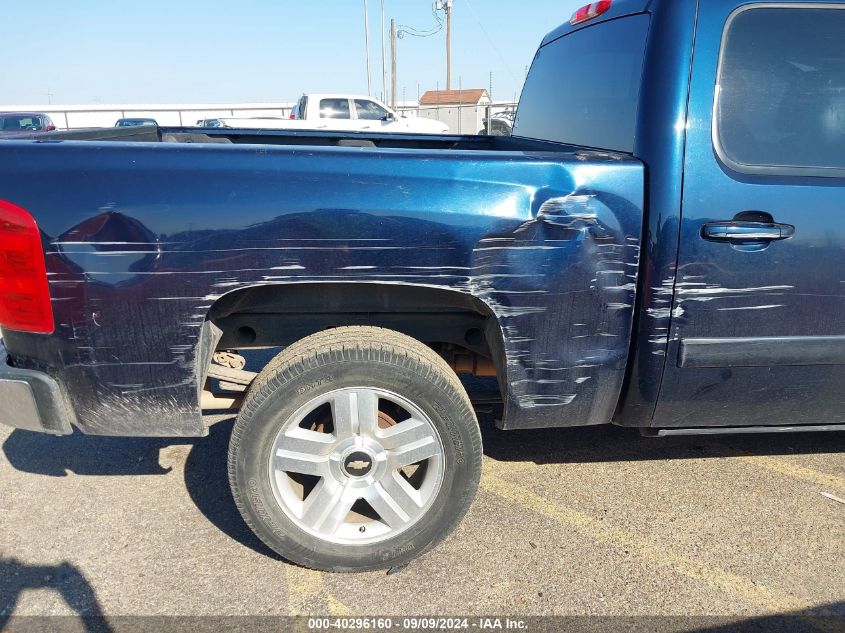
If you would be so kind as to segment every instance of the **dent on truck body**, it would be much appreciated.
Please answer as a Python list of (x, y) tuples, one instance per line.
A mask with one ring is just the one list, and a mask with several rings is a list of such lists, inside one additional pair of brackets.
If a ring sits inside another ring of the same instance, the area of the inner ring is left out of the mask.
[[(4, 191), (34, 210), (43, 234), (57, 331), (48, 337), (12, 333), (9, 349), (25, 351), (20, 363), (48, 367), (65, 384), (84, 432), (129, 435), (196, 435), (204, 432), (197, 396), (210, 346), (220, 337), (208, 327), (208, 311), (227, 294), (252, 287), (336, 282), (437, 288), (476, 297), (494, 315), (504, 351), (499, 372), (507, 392), (503, 427), (516, 428), (609, 423), (621, 388), (627, 358), (635, 297), (642, 224), (643, 166), (625, 155), (591, 152), (484, 152), (225, 146), (64, 144), (45, 149), (34, 145), (18, 146), (15, 174), (3, 178)], [(32, 182), (74, 182), (74, 196), (62, 196), (62, 187), (43, 188)]]

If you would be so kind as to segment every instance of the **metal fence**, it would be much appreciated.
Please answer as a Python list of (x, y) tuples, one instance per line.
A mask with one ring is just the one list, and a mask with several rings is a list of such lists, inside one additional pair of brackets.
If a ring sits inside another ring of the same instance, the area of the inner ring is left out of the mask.
[(295, 102), (274, 103), (193, 104), (132, 104), (110, 105), (48, 105), (0, 106), (0, 110), (11, 111), (42, 112), (48, 114), (59, 129), (71, 129), (114, 126), (119, 118), (153, 118), (162, 126), (191, 126), (204, 119), (227, 117), (289, 117)]
[[(52, 105), (26, 105), (0, 106), (0, 111), (44, 112), (49, 115), (58, 129), (71, 129), (114, 126), (117, 120), (123, 118), (153, 118), (161, 126), (192, 126), (205, 119), (230, 117), (235, 118), (288, 118), (296, 102), (269, 103), (188, 104)], [(448, 124), (452, 133), (461, 134), (476, 134), (484, 122), (492, 117), (511, 120), (517, 104), (503, 101), (480, 105), (466, 104), (422, 106), (416, 102), (397, 103), (397, 112), (406, 116), (420, 116), (439, 120)]]

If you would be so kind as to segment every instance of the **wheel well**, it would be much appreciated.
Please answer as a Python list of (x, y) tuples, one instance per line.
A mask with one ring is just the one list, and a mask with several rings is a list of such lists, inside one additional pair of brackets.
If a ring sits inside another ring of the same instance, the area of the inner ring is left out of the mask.
[(422, 286), (361, 282), (357, 283), (304, 283), (255, 286), (227, 293), (211, 306), (207, 318), (221, 333), (216, 349), (245, 349), (263, 347), (284, 347), (311, 334), (336, 327), (354, 325), (371, 325), (398, 331), (429, 345), (442, 354), (449, 354), (456, 350), (467, 351), (493, 361), (501, 389), (505, 375), (506, 364), (501, 329), (491, 309), (481, 300), (462, 292)]

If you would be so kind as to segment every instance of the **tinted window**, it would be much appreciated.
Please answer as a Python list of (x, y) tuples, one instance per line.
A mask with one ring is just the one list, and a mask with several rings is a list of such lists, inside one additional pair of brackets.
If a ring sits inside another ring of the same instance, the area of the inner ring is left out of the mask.
[(643, 14), (614, 20), (579, 30), (547, 44), (538, 51), (522, 92), (513, 135), (632, 153), (634, 145), (640, 85), (649, 17)]
[(38, 117), (30, 116), (14, 116), (12, 117), (5, 117), (3, 120), (3, 130), (41, 130), (41, 121)]
[(320, 118), (349, 119), (350, 115), (349, 103), (348, 99), (330, 99), (320, 99)]
[(9, 117), (3, 117), (0, 121), (2, 124), (2, 130), (8, 131), (33, 130), (41, 130), (41, 123), (38, 117), (24, 116), (11, 116)]
[(715, 113), (715, 133), (717, 149), (724, 160), (740, 171), (756, 171), (755, 167), (824, 167), (845, 168), (845, 10), (810, 8), (760, 8), (738, 12), (727, 25), (721, 56)]
[(358, 119), (369, 120), (385, 120), (388, 115), (388, 111), (374, 102), (369, 100), (355, 99), (355, 105)]

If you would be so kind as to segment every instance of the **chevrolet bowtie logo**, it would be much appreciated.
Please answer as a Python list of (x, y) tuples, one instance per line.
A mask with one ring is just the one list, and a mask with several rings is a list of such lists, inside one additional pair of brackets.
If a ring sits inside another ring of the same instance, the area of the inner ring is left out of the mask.
[(347, 467), (354, 470), (362, 470), (367, 468), (370, 466), (370, 462), (361, 460), (353, 461), (349, 463)]

